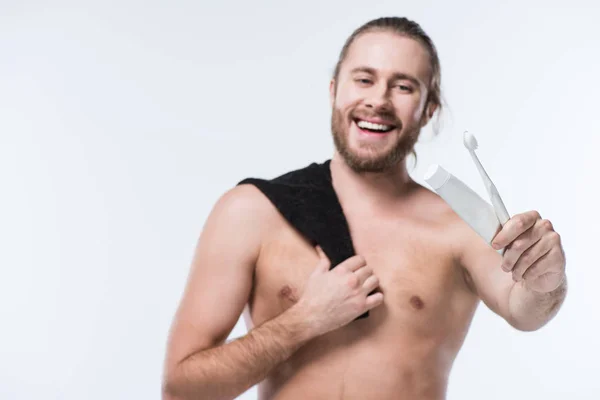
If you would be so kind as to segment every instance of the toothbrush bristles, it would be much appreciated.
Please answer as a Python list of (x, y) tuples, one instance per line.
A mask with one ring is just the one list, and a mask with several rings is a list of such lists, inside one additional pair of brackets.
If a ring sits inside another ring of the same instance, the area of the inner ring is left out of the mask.
[(463, 136), (463, 140), (464, 146), (468, 149), (473, 151), (477, 149), (478, 148), (478, 144), (477, 140), (474, 135), (470, 133), (467, 131), (465, 131)]

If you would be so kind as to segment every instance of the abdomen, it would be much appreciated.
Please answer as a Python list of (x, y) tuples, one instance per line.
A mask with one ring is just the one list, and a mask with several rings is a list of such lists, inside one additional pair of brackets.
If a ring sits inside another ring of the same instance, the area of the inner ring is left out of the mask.
[[(403, 399), (440, 400), (444, 399), (450, 367), (456, 354), (454, 346), (423, 339), (412, 339), (405, 337), (399, 331), (393, 339), (385, 332), (370, 332), (368, 337), (362, 329), (348, 326), (317, 339), (303, 347), (287, 361), (276, 368), (272, 374), (259, 387), (260, 399), (288, 400), (303, 399), (342, 399), (381, 400), (390, 399), (399, 400)], [(354, 321), (358, 326), (363, 321)]]

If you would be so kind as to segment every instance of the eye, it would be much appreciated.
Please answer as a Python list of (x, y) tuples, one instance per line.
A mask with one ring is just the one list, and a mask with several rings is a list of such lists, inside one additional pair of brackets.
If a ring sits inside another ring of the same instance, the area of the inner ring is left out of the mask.
[(404, 92), (411, 93), (413, 92), (413, 88), (411, 86), (403, 85), (398, 85), (397, 87), (402, 91)]
[(371, 80), (367, 78), (358, 78), (354, 80), (361, 85), (369, 85), (373, 83), (372, 80)]

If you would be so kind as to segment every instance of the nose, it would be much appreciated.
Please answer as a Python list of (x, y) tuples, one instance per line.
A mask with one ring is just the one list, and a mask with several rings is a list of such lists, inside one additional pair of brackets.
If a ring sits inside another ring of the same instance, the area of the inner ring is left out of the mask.
[(384, 85), (378, 85), (372, 87), (368, 97), (366, 98), (365, 103), (365, 107), (372, 109), (377, 110), (381, 109), (390, 110), (391, 108), (390, 100), (388, 94), (388, 88)]

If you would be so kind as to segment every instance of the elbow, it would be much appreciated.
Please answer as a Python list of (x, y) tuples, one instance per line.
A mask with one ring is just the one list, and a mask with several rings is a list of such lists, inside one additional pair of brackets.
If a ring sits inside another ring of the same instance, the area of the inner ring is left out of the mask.
[(508, 324), (513, 328), (521, 332), (535, 332), (539, 330), (545, 326), (553, 317), (547, 313), (542, 313), (538, 312), (509, 312), (505, 319)]
[(183, 400), (183, 397), (178, 395), (177, 386), (174, 380), (169, 376), (165, 376), (162, 383), (161, 388), (161, 400)]
[(563, 304), (566, 298), (566, 284), (564, 284), (552, 292), (551, 292), (531, 298), (528, 293), (524, 301), (522, 297), (517, 296), (517, 299), (513, 302), (509, 301), (507, 316), (506, 321), (514, 328), (523, 332), (532, 332), (537, 331), (549, 324), (557, 315)]
[(524, 332), (534, 332), (539, 330), (543, 328), (551, 322), (557, 314), (558, 306), (554, 306), (550, 309), (543, 313), (534, 313), (526, 315), (522, 315), (519, 317), (511, 316), (506, 319), (510, 326), (519, 331)]
[(532, 320), (519, 321), (508, 319), (507, 321), (511, 327), (521, 332), (534, 332), (539, 330), (546, 325), (548, 321), (530, 321)]
[(167, 368), (164, 374), (161, 387), (161, 400), (186, 400), (191, 397), (185, 392), (185, 386), (181, 380), (180, 375), (180, 369), (176, 367), (172, 368)]
[(163, 378), (161, 388), (161, 400), (186, 400), (213, 399), (217, 397), (211, 395), (212, 391), (208, 384), (200, 379), (195, 379), (192, 383), (185, 378), (185, 373), (179, 368), (175, 368), (172, 370), (166, 372)]
[(201, 398), (203, 397), (198, 397), (198, 394), (192, 395), (191, 393), (187, 392), (178, 384), (175, 381), (165, 380), (162, 385), (161, 392), (161, 400), (188, 400)]

